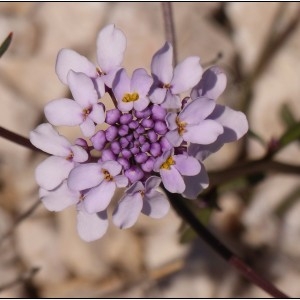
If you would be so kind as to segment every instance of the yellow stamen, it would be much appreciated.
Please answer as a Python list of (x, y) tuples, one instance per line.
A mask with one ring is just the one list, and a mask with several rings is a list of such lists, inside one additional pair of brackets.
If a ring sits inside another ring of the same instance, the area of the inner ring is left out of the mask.
[(71, 161), (72, 161), (74, 156), (73, 152), (69, 152), (71, 153), (66, 157), (66, 160)]
[(166, 89), (170, 89), (171, 87), (172, 86), (168, 83), (169, 84), (163, 84), (163, 86), (162, 87)]
[(84, 119), (85, 120), (91, 112), (91, 108), (84, 108), (82, 112)]
[(175, 163), (174, 159), (172, 159), (174, 158), (170, 156), (161, 166), (161, 167), (159, 168), (164, 169), (170, 170), (172, 164), (173, 166)]
[(131, 102), (137, 101), (139, 98), (139, 94), (135, 92), (133, 93), (125, 93), (122, 99), (122, 101), (126, 103)]
[(104, 179), (107, 181), (112, 181), (113, 179), (113, 178), (110, 174), (106, 169), (103, 169), (102, 171), (104, 175)]
[(186, 122), (182, 122), (177, 116), (176, 119), (176, 123), (178, 128), (177, 129), (178, 132), (181, 137), (186, 130), (185, 129), (185, 128), (187, 124)]

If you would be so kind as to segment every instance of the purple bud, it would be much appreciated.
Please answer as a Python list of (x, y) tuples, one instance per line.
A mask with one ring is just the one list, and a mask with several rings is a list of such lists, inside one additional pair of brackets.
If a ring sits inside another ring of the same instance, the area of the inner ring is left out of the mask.
[(151, 119), (143, 119), (141, 123), (141, 125), (145, 128), (153, 128), (154, 124), (154, 121)]
[(156, 143), (151, 144), (150, 148), (150, 152), (152, 156), (156, 157), (160, 155), (161, 155), (161, 148), (160, 143), (156, 142)]
[(118, 133), (118, 128), (114, 126), (111, 126), (107, 128), (105, 132), (105, 134), (107, 141), (112, 141), (117, 137)]
[(150, 148), (150, 143), (146, 142), (142, 144), (141, 148), (140, 148), (142, 152), (148, 152)]
[(104, 148), (107, 141), (105, 135), (106, 135), (104, 131), (102, 130), (100, 130), (90, 138), (91, 142), (92, 142), (93, 146), (96, 150), (102, 150)]
[(131, 142), (132, 141), (134, 137), (133, 134), (128, 134), (130, 135), (125, 136), (128, 141)]
[(126, 125), (122, 125), (119, 127), (119, 131), (118, 132), (120, 136), (124, 136), (128, 134), (129, 130), (129, 127)]
[(136, 140), (133, 142), (133, 146), (138, 147), (140, 146), (140, 144), (138, 140)]
[(140, 134), (135, 131), (134, 133), (133, 131), (133, 135), (134, 139), (138, 139), (140, 135)]
[(132, 156), (132, 154), (128, 149), (125, 149), (121, 150), (121, 153), (123, 158), (128, 159)]
[(130, 123), (132, 120), (133, 119), (132, 114), (126, 113), (122, 115), (121, 115), (120, 119), (120, 123), (122, 124), (126, 124), (126, 125)]
[(136, 166), (132, 166), (132, 167), (125, 171), (125, 175), (129, 180), (132, 183), (136, 182), (140, 180), (144, 177), (144, 173), (140, 168)]
[(147, 161), (141, 165), (141, 166), (143, 170), (143, 171), (148, 172), (149, 172), (153, 171), (154, 161), (155, 163), (155, 158), (151, 157), (149, 157)]
[(148, 160), (148, 155), (145, 153), (139, 153), (135, 155), (135, 161), (140, 164), (146, 162), (147, 158)]
[(128, 128), (135, 129), (139, 126), (139, 122), (136, 120), (131, 121), (128, 125), (130, 127)]
[(121, 149), (120, 143), (117, 141), (113, 141), (110, 146), (110, 148), (114, 154), (118, 155), (120, 153)]
[(157, 141), (158, 139), (157, 132), (156, 134), (153, 130), (149, 130), (147, 134), (149, 139), (152, 143)]
[(136, 154), (140, 152), (140, 150), (137, 146), (133, 146), (130, 150), (131, 153), (135, 155)]
[(75, 145), (76, 145), (80, 146), (86, 150), (88, 150), (88, 145), (85, 139), (81, 138), (77, 138), (75, 141)]
[(140, 111), (135, 111), (134, 113), (137, 118), (144, 118), (142, 119), (149, 117), (151, 114), (151, 108), (149, 107), (145, 108), (144, 110)]
[(152, 108), (152, 119), (155, 120), (165, 120), (166, 115), (167, 113), (166, 109), (165, 109), (162, 107), (158, 105), (153, 105)]
[(123, 166), (124, 170), (126, 170), (130, 168), (130, 164), (128, 160), (122, 157), (121, 157), (116, 160)]
[(136, 133), (141, 134), (142, 134), (146, 131), (145, 130), (143, 126), (139, 126), (136, 130)]
[(117, 109), (113, 109), (106, 111), (106, 117), (105, 121), (107, 124), (114, 125), (119, 121), (121, 114), (121, 112)]
[(115, 160), (116, 158), (115, 154), (109, 149), (105, 149), (102, 151), (102, 155), (101, 157), (102, 161)]
[(162, 152), (164, 152), (171, 149), (172, 147), (172, 145), (171, 145), (166, 137), (161, 137), (160, 141), (159, 141), (161, 146)]
[(119, 141), (120, 143), (121, 148), (126, 148), (128, 146), (129, 142), (126, 138), (127, 137), (121, 137)]
[(138, 137), (138, 141), (140, 145), (144, 144), (146, 141), (146, 137), (142, 135)]
[(163, 121), (162, 121), (159, 120), (155, 122), (154, 129), (155, 132), (161, 135), (165, 134), (167, 131), (167, 126), (165, 122)]

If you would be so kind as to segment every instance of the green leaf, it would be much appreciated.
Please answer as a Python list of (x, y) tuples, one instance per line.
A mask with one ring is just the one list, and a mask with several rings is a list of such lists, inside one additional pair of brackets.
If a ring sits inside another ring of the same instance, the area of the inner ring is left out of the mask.
[(286, 146), (290, 143), (300, 139), (300, 122), (296, 123), (292, 126), (293, 127), (288, 128), (286, 132), (283, 134), (279, 140), (279, 149), (277, 150), (280, 150)]
[(248, 132), (249, 137), (254, 139), (258, 141), (261, 145), (265, 147), (266, 146), (266, 142), (263, 140), (264, 139), (252, 130), (250, 128)]
[(7, 50), (11, 42), (13, 35), (13, 33), (11, 32), (4, 41), (1, 45), (0, 48), (0, 59), (2, 56)]
[(281, 107), (280, 111), (280, 115), (283, 122), (288, 128), (293, 126), (297, 123), (295, 118), (288, 104), (284, 103)]

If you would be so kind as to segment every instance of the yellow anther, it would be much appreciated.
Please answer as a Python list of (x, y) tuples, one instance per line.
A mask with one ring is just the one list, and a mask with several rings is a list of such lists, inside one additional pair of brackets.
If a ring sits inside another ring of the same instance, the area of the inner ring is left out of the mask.
[(122, 101), (126, 103), (131, 102), (137, 101), (139, 98), (139, 94), (135, 92), (133, 93), (125, 93), (122, 99)]
[(170, 89), (171, 88), (171, 84), (169, 83), (167, 84), (163, 84), (163, 86), (162, 87), (166, 89)]
[(145, 194), (145, 191), (144, 190), (140, 190), (139, 193), (140, 193), (143, 198)]
[(159, 168), (164, 169), (170, 170), (171, 166), (175, 164), (175, 162), (173, 158), (173, 157), (170, 156), (161, 166), (161, 167)]
[(84, 108), (82, 111), (83, 116), (84, 120), (88, 117), (91, 112), (91, 108)]
[(185, 128), (187, 124), (186, 122), (182, 122), (179, 118), (180, 117), (176, 117), (177, 130), (180, 136), (182, 136), (185, 131), (186, 131)]
[(107, 181), (112, 181), (113, 179), (113, 178), (110, 174), (106, 169), (103, 169), (102, 171), (104, 175), (104, 179)]

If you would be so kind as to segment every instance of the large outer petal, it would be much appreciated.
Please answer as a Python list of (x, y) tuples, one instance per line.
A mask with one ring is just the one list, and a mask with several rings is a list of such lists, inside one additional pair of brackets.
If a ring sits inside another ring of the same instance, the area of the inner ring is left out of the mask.
[(38, 185), (47, 190), (52, 190), (60, 185), (64, 179), (66, 179), (74, 166), (74, 163), (64, 158), (55, 156), (51, 156), (46, 159), (41, 163), (37, 167), (35, 171), (35, 175)]
[(214, 101), (209, 99), (205, 97), (201, 97), (196, 99), (192, 101), (184, 107), (184, 108), (180, 113), (178, 117), (179, 117), (180, 121), (186, 122), (188, 124), (198, 124), (208, 116), (212, 113), (216, 105)]
[(77, 230), (79, 235), (84, 241), (89, 242), (96, 240), (100, 238), (106, 233), (108, 226), (107, 214), (106, 211), (101, 212), (96, 214), (90, 214), (83, 210), (84, 209), (79, 209), (77, 215)]
[(96, 124), (100, 124), (104, 123), (105, 119), (105, 114), (103, 105), (101, 103), (97, 103), (92, 106), (92, 110), (90, 114), (89, 113), (89, 118), (93, 120)]
[(89, 158), (88, 154), (85, 149), (84, 150), (81, 146), (75, 145), (70, 147), (73, 154), (73, 161), (81, 163), (82, 162), (84, 162)]
[(84, 202), (84, 206), (87, 212), (90, 213), (96, 213), (105, 210), (109, 204), (113, 196), (116, 189), (116, 185), (114, 182), (105, 180), (101, 182), (101, 184), (96, 187), (91, 189), (90, 191), (85, 194)]
[(83, 164), (76, 167), (71, 171), (69, 176), (68, 179), (68, 186), (71, 190), (78, 191), (86, 190), (86, 189), (94, 187), (101, 183), (104, 177), (104, 176), (101, 170), (101, 165), (97, 163), (90, 163), (86, 164)]
[(200, 172), (201, 168), (201, 166), (197, 159), (193, 157), (183, 154), (179, 155), (176, 155), (173, 157), (176, 163), (175, 166), (178, 171), (183, 175), (190, 176), (196, 175)]
[(136, 92), (141, 96), (139, 97), (143, 97), (147, 95), (151, 86), (153, 82), (153, 78), (152, 77), (148, 75), (146, 70), (142, 68), (141, 68), (134, 70), (131, 80), (131, 92)]
[(120, 69), (117, 74), (112, 86), (113, 92), (116, 98), (119, 103), (121, 102), (123, 98), (126, 93), (130, 93), (130, 79), (125, 69)]
[(203, 189), (207, 188), (209, 184), (209, 180), (208, 175), (205, 169), (204, 165), (201, 164), (201, 169), (200, 173), (194, 176), (187, 176), (189, 177), (184, 176), (184, 181), (186, 185), (186, 188), (184, 192), (183, 191), (183, 196), (189, 199), (196, 199), (198, 195)]
[(68, 83), (67, 76), (70, 70), (72, 70), (76, 72), (81, 72), (94, 79), (97, 75), (96, 66), (85, 57), (70, 49), (63, 49), (61, 50), (60, 50), (57, 57), (56, 66), (55, 65), (56, 72), (59, 78), (63, 83), (67, 85)]
[(43, 123), (30, 132), (30, 142), (36, 147), (44, 151), (53, 155), (59, 156), (66, 157), (70, 154), (70, 149), (71, 143), (64, 137), (59, 134), (50, 123)]
[(94, 123), (92, 119), (88, 117), (80, 124), (80, 128), (84, 136), (89, 137), (90, 137), (95, 134), (95, 128), (96, 128)]
[(82, 73), (78, 73), (71, 70), (68, 74), (67, 78), (70, 89), (74, 99), (82, 108), (89, 108), (98, 101), (98, 96), (97, 92), (94, 87), (94, 85), (92, 79), (87, 76), (86, 74)]
[(67, 186), (66, 182), (64, 182), (58, 187), (52, 191), (48, 191), (44, 190), (44, 191), (39, 193), (41, 194), (43, 193), (41, 200), (45, 206), (49, 211), (60, 211), (78, 202), (80, 198), (80, 194), (79, 192), (71, 191)]
[(153, 191), (150, 193), (145, 195), (143, 204), (142, 213), (149, 216), (149, 217), (156, 218), (161, 218), (165, 216), (168, 212), (170, 207), (170, 202), (166, 199), (165, 195), (157, 191)]
[(227, 78), (225, 72), (224, 74), (223, 70), (216, 66), (213, 66), (206, 70), (203, 74), (202, 78), (198, 84), (192, 89), (191, 94), (191, 98), (194, 99), (198, 97), (204, 96), (209, 98), (215, 100), (222, 94), (226, 87), (227, 82)]
[(118, 67), (121, 65), (126, 47), (126, 38), (124, 34), (121, 30), (115, 28), (115, 24), (110, 24), (103, 28), (100, 32), (97, 39), (97, 55), (98, 63), (100, 67), (103, 71), (107, 73), (113, 69)]
[(59, 99), (53, 100), (46, 105), (44, 109), (45, 116), (50, 123), (56, 126), (65, 125), (69, 126), (73, 126), (81, 124), (84, 120), (81, 106), (74, 100), (68, 99), (62, 98), (64, 99)]
[(160, 173), (162, 180), (163, 183), (166, 189), (172, 193), (182, 193), (185, 189), (185, 184), (182, 177), (178, 171), (175, 167), (171, 166), (170, 170), (164, 169), (160, 169)]
[(209, 144), (214, 142), (217, 140), (218, 136), (224, 132), (223, 126), (219, 124), (219, 123), (212, 120), (205, 120), (200, 123), (201, 124), (195, 125), (190, 125), (186, 126), (186, 130), (183, 134), (183, 139), (188, 142), (200, 144)]
[(202, 72), (202, 68), (200, 64), (200, 58), (198, 57), (188, 57), (174, 68), (174, 75), (172, 80), (171, 83), (171, 90), (173, 94), (178, 94), (186, 91), (193, 87), (198, 83), (201, 78)]
[(152, 59), (151, 66), (151, 71), (161, 82), (165, 84), (169, 84), (171, 82), (173, 75), (173, 48), (171, 44), (167, 42), (166, 42), (164, 46), (155, 53)]
[(132, 195), (128, 195), (122, 198), (116, 207), (115, 211), (113, 213), (112, 219), (114, 224), (118, 227), (122, 229), (125, 229), (130, 227), (134, 225), (136, 222), (141, 211), (143, 204), (143, 200), (141, 194), (138, 192)]

